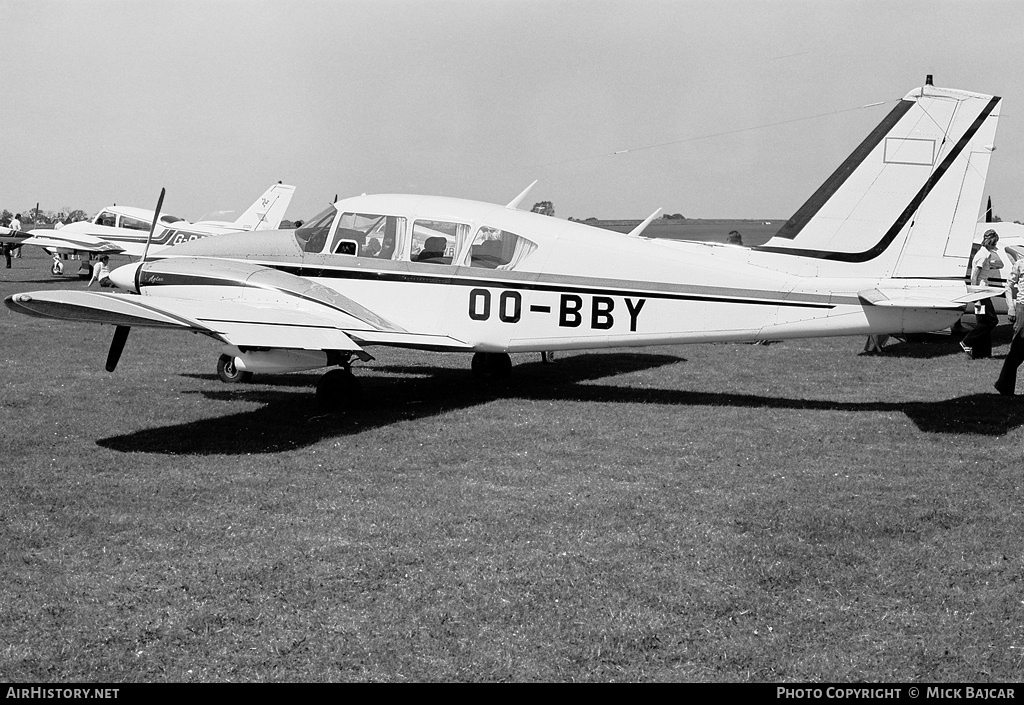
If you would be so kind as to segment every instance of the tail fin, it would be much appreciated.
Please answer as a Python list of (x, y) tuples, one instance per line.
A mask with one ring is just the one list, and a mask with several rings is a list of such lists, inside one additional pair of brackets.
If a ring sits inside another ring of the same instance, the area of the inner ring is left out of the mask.
[(927, 85), (906, 95), (875, 129), (767, 244), (753, 250), (789, 256), (772, 259), (772, 267), (803, 273), (813, 271), (817, 276), (843, 277), (961, 279), (969, 257), (980, 210), (988, 166), (992, 150), (1001, 98)]
[(278, 228), (293, 195), (295, 187), (278, 182), (272, 186), (243, 213), (233, 224), (238, 230), (274, 230)]

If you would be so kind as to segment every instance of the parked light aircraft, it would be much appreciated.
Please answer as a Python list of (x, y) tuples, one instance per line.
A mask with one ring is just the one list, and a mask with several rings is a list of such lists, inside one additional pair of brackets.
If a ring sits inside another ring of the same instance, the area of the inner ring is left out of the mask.
[(349, 367), (353, 359), (369, 360), (371, 345), (473, 353), (472, 371), (484, 376), (503, 376), (511, 370), (509, 353), (689, 343), (924, 332), (943, 329), (958, 320), (967, 303), (994, 295), (995, 289), (968, 287), (963, 278), (978, 217), (1001, 101), (999, 97), (934, 87), (929, 83), (907, 94), (768, 243), (754, 248), (644, 238), (641, 232), (658, 212), (627, 235), (517, 209), (526, 191), (506, 206), (442, 197), (403, 195), (367, 195), (341, 200), (297, 230), (222, 236), (181, 244), (150, 261), (121, 266), (111, 278), (131, 294), (84, 291), (41, 291), (12, 295), (4, 302), (13, 311), (43, 317), (116, 325), (106, 369), (114, 370), (132, 325), (203, 332), (221, 346), (218, 372), (225, 381), (239, 380), (254, 372), (284, 372), (332, 367), (317, 384), (317, 398), (330, 406), (358, 398), (358, 385)]
[[(34, 230), (22, 244), (41, 246), (51, 253), (72, 254), (126, 254), (133, 257), (141, 257), (147, 245), (147, 238), (155, 214), (153, 210), (117, 205), (104, 208), (90, 221), (72, 223), (56, 230)], [(206, 220), (192, 223), (172, 215), (161, 215), (149, 246), (151, 255), (167, 247), (209, 236), (231, 232), (278, 229), (296, 187), (279, 183), (273, 185), (236, 220), (232, 222)]]

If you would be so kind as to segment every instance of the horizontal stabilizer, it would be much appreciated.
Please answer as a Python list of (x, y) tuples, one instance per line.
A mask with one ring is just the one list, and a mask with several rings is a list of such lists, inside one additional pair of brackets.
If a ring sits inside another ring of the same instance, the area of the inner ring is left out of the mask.
[(995, 287), (971, 287), (972, 290), (965, 294), (963, 288), (947, 289), (929, 287), (913, 289), (874, 289), (858, 292), (858, 296), (862, 302), (874, 306), (903, 308), (956, 310), (968, 303), (1002, 295), (1003, 290)]
[(977, 286), (969, 286), (967, 294), (958, 297), (952, 300), (961, 303), (971, 303), (994, 297), (1000, 297), (1005, 295), (1005, 289), (1001, 287)]

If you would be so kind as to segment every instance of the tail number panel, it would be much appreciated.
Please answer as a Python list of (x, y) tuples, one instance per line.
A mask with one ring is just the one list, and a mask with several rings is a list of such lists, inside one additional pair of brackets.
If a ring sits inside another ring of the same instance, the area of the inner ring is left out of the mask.
[[(616, 317), (623, 321), (628, 318), (630, 332), (637, 332), (639, 316), (646, 302), (644, 298), (617, 297), (598, 295), (562, 294), (559, 298), (558, 312), (558, 327), (576, 328), (589, 324), (591, 330), (611, 330), (615, 324)], [(476, 321), (488, 321), (495, 315), (501, 322), (516, 324), (523, 318), (522, 294), (514, 290), (504, 290), (495, 298), (488, 289), (474, 288), (469, 292), (468, 311), (470, 319)], [(552, 306), (532, 304), (527, 311), (531, 314), (552, 315)], [(621, 301), (623, 305), (617, 308), (617, 301)]]

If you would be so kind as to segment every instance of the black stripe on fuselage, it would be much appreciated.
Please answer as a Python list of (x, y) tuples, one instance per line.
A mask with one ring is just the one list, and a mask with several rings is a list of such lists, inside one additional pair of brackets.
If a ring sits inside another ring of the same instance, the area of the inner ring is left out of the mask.
[[(922, 203), (976, 133), (1001, 99), (996, 95), (988, 103), (979, 115), (895, 221), (878, 243), (868, 250), (853, 253), (765, 246), (758, 246), (751, 248), (757, 251), (845, 262), (860, 263), (872, 260), (884, 252), (915, 213)], [(849, 172), (840, 176), (838, 170), (782, 229), (780, 233), (793, 223), (793, 232), (782, 237), (794, 238), (848, 177)], [(840, 171), (847, 167), (856, 154), (859, 158), (853, 165), (854, 170), (871, 150), (859, 155), (859, 148), (844, 164)], [(861, 146), (865, 146), (896, 112), (896, 108)], [(872, 148), (881, 140), (878, 136)], [(800, 216), (805, 207), (809, 210)], [(816, 205), (808, 207), (812, 200)]]
[(656, 299), (676, 300), (829, 309), (835, 308), (835, 304), (776, 300), (747, 297), (703, 294), (677, 294), (638, 290), (625, 290), (608, 287), (564, 284), (550, 284), (535, 282), (431, 275), (406, 272), (395, 272), (356, 270), (335, 268), (291, 266), (262, 263), (283, 272), (307, 278), (351, 279), (407, 283), (436, 284), (465, 287), (487, 287), (574, 294), (611, 295)]
[[(126, 235), (113, 235), (93, 236), (114, 243), (122, 243), (145, 244), (148, 238), (148, 234), (142, 231), (138, 231), (141, 233), (139, 237)], [(168, 229), (152, 239), (151, 245), (162, 245), (167, 243), (171, 239), (170, 236), (173, 231)]]
[[(469, 287), (487, 287), (572, 294), (613, 295), (627, 297), (673, 300), (826, 309), (835, 308), (835, 303), (800, 301), (790, 301), (752, 297), (703, 294), (680, 294), (640, 290), (625, 290), (608, 286), (603, 287), (569, 284), (555, 284), (497, 279), (472, 278), (374, 270), (316, 267), (276, 264), (269, 262), (252, 262), (252, 264), (308, 279), (316, 278), (366, 280), (381, 282), (409, 283)], [(206, 275), (194, 275), (179, 273), (148, 273), (151, 279), (136, 282), (144, 287), (186, 285), (198, 285), (244, 287), (246, 283), (238, 280), (220, 279)], [(295, 292), (285, 292), (304, 298)], [(325, 303), (314, 299), (309, 299), (318, 303)]]

